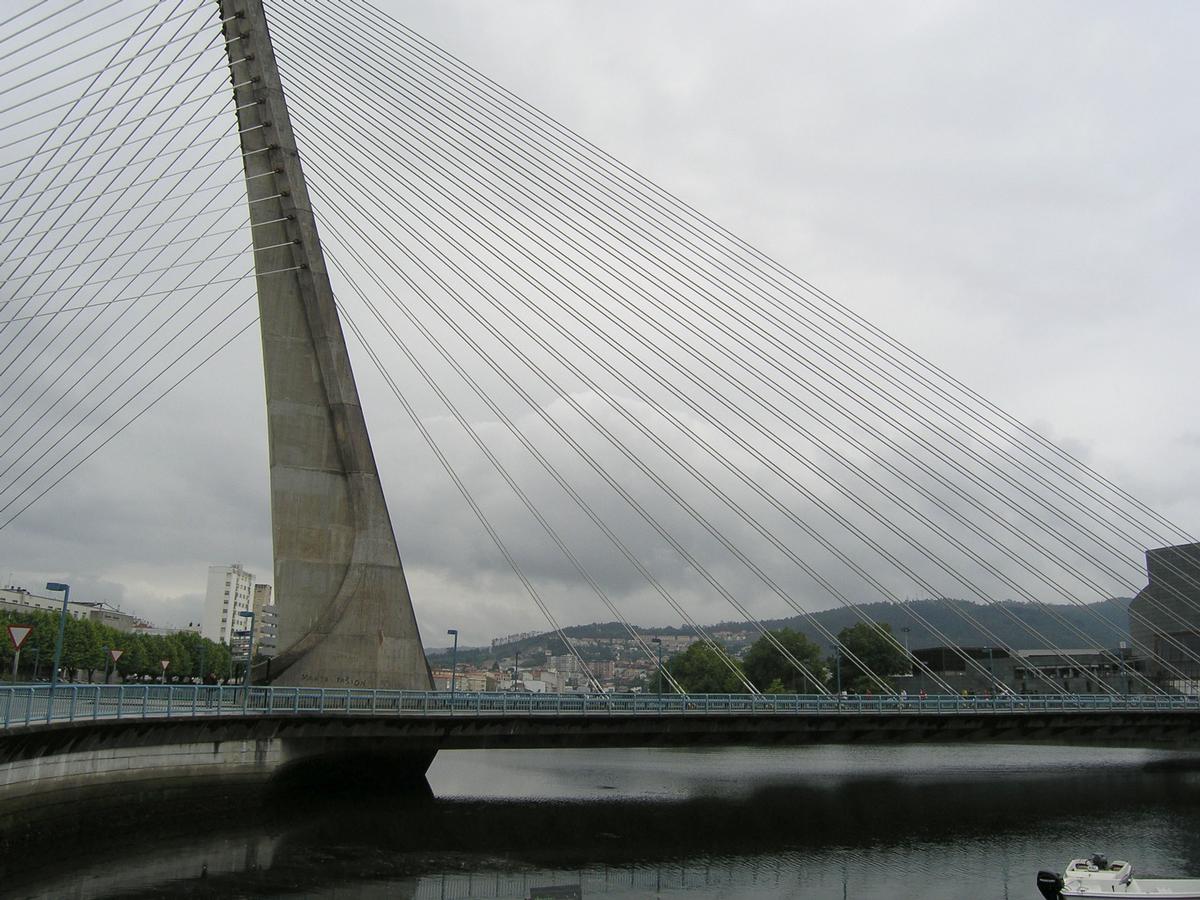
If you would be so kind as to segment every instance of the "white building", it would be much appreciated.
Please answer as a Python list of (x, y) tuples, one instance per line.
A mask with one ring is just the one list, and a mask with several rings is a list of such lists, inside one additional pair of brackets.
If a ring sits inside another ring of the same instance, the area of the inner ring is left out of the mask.
[(228, 566), (209, 566), (201, 630), (201, 636), (213, 641), (233, 645), (233, 632), (245, 630), (250, 623), (244, 618), (239, 616), (239, 612), (252, 609), (255, 576), (244, 569), (239, 562)]
[[(60, 593), (55, 596), (46, 596), (33, 593), (22, 587), (8, 586), (0, 590), (0, 609), (16, 612), (31, 610), (54, 613), (62, 612), (63, 604), (63, 597)], [(83, 619), (91, 616), (95, 604), (70, 601), (68, 605), (68, 614), (75, 619)]]

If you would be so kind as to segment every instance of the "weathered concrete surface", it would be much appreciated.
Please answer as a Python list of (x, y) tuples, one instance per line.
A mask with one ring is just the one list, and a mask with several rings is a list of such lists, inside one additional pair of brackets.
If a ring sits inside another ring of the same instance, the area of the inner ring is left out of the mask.
[(340, 727), (312, 728), (313, 723), (207, 718), (184, 721), (127, 720), (66, 729), (43, 725), (24, 728), (0, 738), (0, 831), (11, 830), (13, 816), (27, 816), (32, 802), (45, 806), (89, 803), (91, 799), (111, 793), (115, 785), (126, 791), (161, 790), (206, 778), (228, 785), (237, 781), (260, 784), (279, 778), (297, 778), (313, 784), (348, 778), (367, 779), (381, 789), (422, 782), (437, 748), (427, 737), (400, 742), (365, 739)]
[(1030, 712), (942, 715), (914, 711), (870, 714), (833, 712), (813, 715), (727, 714), (573, 716), (501, 714), (475, 716), (283, 714), (93, 721), (14, 728), (0, 740), (0, 767), (32, 758), (78, 752), (171, 745), (261, 744), (276, 765), (314, 755), (432, 753), (440, 749), (522, 749), (571, 747), (746, 746), (827, 743), (938, 743), (955, 742), (1028, 743), (1193, 749), (1200, 734), (1200, 711), (1132, 712)]
[(260, 0), (220, 0), (242, 142), (255, 255), (267, 397), (274, 560), (274, 586), (279, 608), (279, 655), (269, 667), (272, 683), (295, 686), (430, 689), (432, 685), (333, 297)]

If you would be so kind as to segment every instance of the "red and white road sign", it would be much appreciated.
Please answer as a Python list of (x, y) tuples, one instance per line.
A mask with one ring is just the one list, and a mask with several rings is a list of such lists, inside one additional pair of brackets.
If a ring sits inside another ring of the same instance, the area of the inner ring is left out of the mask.
[(169, 667), (170, 661), (169, 659), (160, 659), (160, 665), (164, 671)]
[(113, 662), (116, 663), (123, 654), (124, 651), (120, 649), (110, 649), (109, 654)]
[(33, 626), (15, 625), (9, 625), (7, 628), (9, 638), (15, 650), (20, 650), (23, 644), (33, 629)]

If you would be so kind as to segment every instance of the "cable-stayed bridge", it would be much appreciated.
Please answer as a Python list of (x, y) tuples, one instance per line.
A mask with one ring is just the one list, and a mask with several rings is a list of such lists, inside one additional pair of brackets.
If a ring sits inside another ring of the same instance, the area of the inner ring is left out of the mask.
[[(1186, 532), (806, 280), (394, 19), (362, 4), (233, 1), (108, 5), (48, 0), (9, 14), (3, 38), (0, 339), (0, 529), (20, 528), (23, 514), (145, 416), (149, 421), (177, 387), (257, 323), (262, 334), (281, 656), (255, 677), (275, 687), (200, 711), (195, 690), (186, 717), (214, 729), (266, 722), (253, 740), (275, 740), (277, 724), (300, 715), (347, 722), (385, 721), (379, 705), (432, 687), (403, 567), (379, 473), (372, 447), (366, 425), (392, 417), (363, 409), (350, 359), (393, 395), (392, 416), (404, 415), (479, 526), (468, 540), (488, 539), (551, 631), (562, 632), (554, 593), (565, 581), (601, 615), (621, 622), (647, 662), (658, 656), (633, 623), (661, 610), (708, 638), (693, 609), (699, 596), (750, 623), (812, 689), (787, 722), (880, 714), (898, 722), (1049, 722), (1065, 740), (1084, 715), (1095, 728), (1191, 727), (1190, 694), (1200, 673), (1200, 573), (1186, 554), (1161, 556), (1157, 589), (1142, 592), (1120, 629), (1141, 666), (1128, 668), (1124, 688), (1099, 681), (1100, 698), (1051, 708), (1011, 695), (984, 663), (901, 600), (966, 597), (995, 606), (1038, 648), (1056, 648), (1063, 667), (1082, 667), (1068, 648), (1089, 646), (1087, 633), (1057, 609), (1142, 590), (1144, 550), (1192, 543)], [(948, 696), (956, 692), (858, 605), (882, 599), (930, 633), (998, 698), (983, 705), (839, 707), (827, 673), (793, 654), (760, 620), (788, 610), (866, 675), (880, 704), (896, 693), (895, 672), (875, 670), (810, 614), (840, 603)], [(114, 712), (106, 694), (68, 694), (94, 715), (65, 714), (33, 689), (5, 695), (24, 710), (8, 728), (39, 734), (142, 723), (143, 734), (182, 720), (189, 695), (146, 700), (140, 716)], [(673, 696), (664, 707), (631, 710), (671, 734), (673, 717), (730, 735), (747, 710)], [(743, 687), (753, 724), (768, 714), (738, 663), (714, 640), (714, 652)], [(985, 645), (1017, 651), (961, 604), (946, 604)], [(1010, 610), (1008, 598), (1037, 604), (1061, 630), (1039, 631)], [(598, 721), (587, 701), (560, 698), (553, 715)], [(1061, 696), (1061, 684), (1034, 667), (1038, 695)], [(495, 510), (518, 510), (524, 528), (497, 528)], [(556, 552), (554, 567), (531, 566), (533, 544)], [(501, 697), (500, 721), (525, 721), (521, 709)], [(453, 709), (444, 716), (455, 723), (483, 710)], [(353, 708), (355, 688), (376, 706)], [(603, 729), (572, 727), (579, 742)]]

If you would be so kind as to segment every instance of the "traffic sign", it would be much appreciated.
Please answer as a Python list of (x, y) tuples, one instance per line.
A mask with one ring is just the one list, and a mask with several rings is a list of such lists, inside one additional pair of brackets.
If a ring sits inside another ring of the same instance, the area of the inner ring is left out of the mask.
[(19, 651), (27, 638), (34, 628), (32, 626), (18, 625), (9, 625), (7, 628), (9, 638), (15, 650)]
[(160, 659), (160, 665), (164, 671), (169, 667), (170, 661), (169, 659)]
[(120, 649), (111, 649), (109, 653), (114, 664), (116, 663), (123, 654), (124, 651)]

